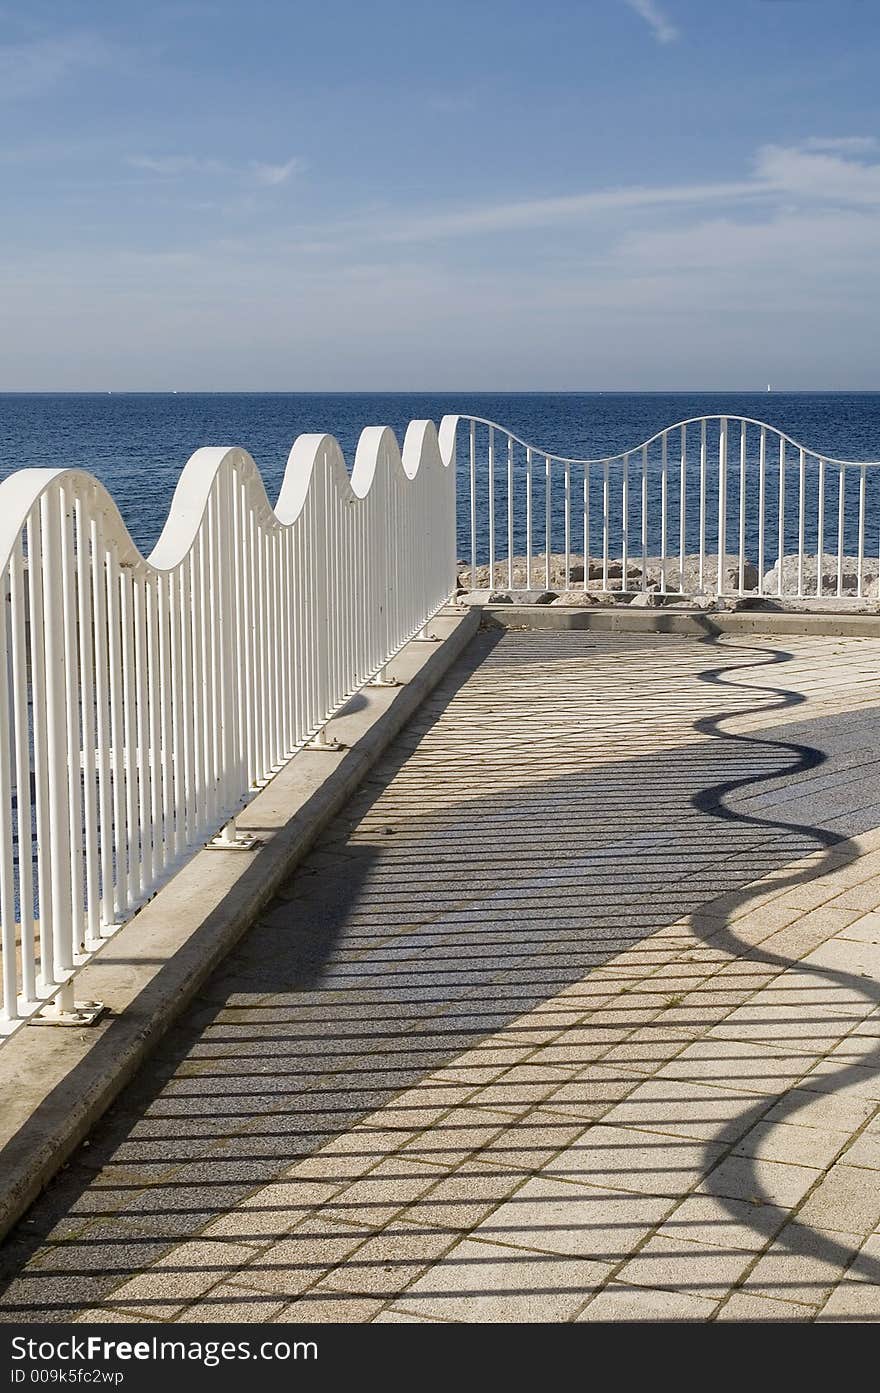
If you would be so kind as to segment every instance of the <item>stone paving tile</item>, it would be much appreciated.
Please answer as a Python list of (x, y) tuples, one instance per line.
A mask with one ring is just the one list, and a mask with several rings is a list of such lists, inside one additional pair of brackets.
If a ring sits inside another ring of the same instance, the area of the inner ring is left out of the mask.
[(689, 1046), (657, 1072), (657, 1077), (675, 1079), (685, 1082), (710, 1083), (721, 1078), (726, 1086), (776, 1096), (792, 1087), (808, 1068), (810, 1057), (770, 1047), (765, 1043), (718, 1040), (700, 1040)]
[(710, 1319), (717, 1306), (716, 1300), (684, 1292), (650, 1288), (639, 1286), (630, 1287), (616, 1281), (610, 1283), (593, 1298), (577, 1318), (577, 1322), (704, 1322)]
[(585, 1302), (589, 1294), (611, 1274), (610, 1265), (580, 1259), (534, 1254), (496, 1244), (467, 1239), (454, 1247), (441, 1262), (414, 1283), (391, 1309), (411, 1314), (465, 1322), (538, 1322), (570, 1319)]
[(868, 1285), (855, 1282), (842, 1281), (835, 1289), (816, 1317), (817, 1322), (880, 1322), (880, 1303), (876, 1284)]
[(480, 1148), (475, 1158), (483, 1164), (499, 1170), (511, 1170), (520, 1175), (537, 1170), (546, 1165), (563, 1148), (568, 1146), (584, 1132), (583, 1123), (554, 1113), (542, 1108), (534, 1109), (500, 1132)]
[(204, 1297), (186, 1305), (178, 1318), (188, 1323), (227, 1323), (267, 1323), (282, 1320), (285, 1302), (282, 1298), (245, 1287), (232, 1282), (221, 1282)]
[(529, 1180), (511, 1197), (473, 1229), (473, 1237), (539, 1250), (615, 1262), (623, 1259), (664, 1217), (671, 1207), (667, 1199), (632, 1194), (541, 1176)]
[(721, 1299), (742, 1276), (753, 1259), (750, 1252), (705, 1245), (682, 1239), (673, 1239), (657, 1235), (649, 1240), (639, 1251), (616, 1275), (621, 1282), (654, 1288), (659, 1287), (702, 1297)]
[(805, 1307), (746, 1293), (740, 1290), (734, 1292), (730, 1297), (719, 1309), (714, 1319), (718, 1321), (733, 1321), (746, 1323), (779, 1322), (808, 1322), (812, 1317), (812, 1313)]
[(574, 1080), (564, 1085), (546, 1097), (543, 1102), (544, 1110), (568, 1115), (588, 1121), (592, 1121), (601, 1116), (611, 1107), (630, 1094), (641, 1083), (640, 1074), (627, 1070), (625, 1066), (597, 1064), (582, 1070)]
[[(293, 1303), (283, 1306), (272, 1320), (280, 1324), (339, 1323), (363, 1323), (385, 1319), (382, 1315), (384, 1299), (371, 1296), (344, 1294), (320, 1284)], [(398, 1314), (393, 1319), (402, 1321), (411, 1319)]]
[(701, 1193), (689, 1196), (679, 1203), (658, 1230), (658, 1235), (671, 1240), (683, 1240), (697, 1244), (757, 1252), (781, 1229), (791, 1211), (780, 1206), (763, 1203), (759, 1204), (746, 1201)]
[(744, 1280), (742, 1290), (746, 1293), (819, 1308), (823, 1305), (861, 1243), (861, 1235), (824, 1231), (794, 1221), (784, 1227)]
[(407, 1223), (395, 1223), (369, 1238), (356, 1252), (312, 1289), (312, 1295), (327, 1288), (355, 1295), (373, 1295), (387, 1299), (396, 1296), (452, 1246), (453, 1240), (447, 1233)]
[(289, 1298), (299, 1296), (364, 1243), (365, 1234), (320, 1218), (309, 1218), (283, 1239), (257, 1254), (255, 1258), (237, 1272), (233, 1270), (229, 1275), (230, 1281), (240, 1280), (252, 1289), (271, 1292)]
[(174, 1247), (165, 1257), (130, 1280), (114, 1287), (110, 1298), (114, 1306), (165, 1319), (173, 1317), (192, 1299), (202, 1296), (213, 1287), (234, 1273), (238, 1266), (248, 1261), (254, 1254), (254, 1250), (239, 1244), (194, 1240)]
[(790, 1126), (787, 1122), (776, 1121), (772, 1122), (761, 1121), (748, 1131), (734, 1148), (732, 1155), (807, 1166), (819, 1170), (827, 1169), (849, 1140), (848, 1132)]
[(719, 1164), (698, 1187), (700, 1193), (781, 1206), (793, 1206), (800, 1202), (822, 1175), (821, 1169), (745, 1156), (731, 1156)]
[(720, 1143), (736, 1140), (747, 1127), (750, 1108), (763, 1101), (763, 1095), (665, 1079), (653, 1079), (638, 1085), (627, 1098), (604, 1115), (603, 1121), (609, 1125), (618, 1124), (638, 1129)]
[(667, 1139), (655, 1133), (598, 1124), (589, 1129), (583, 1138), (569, 1147), (545, 1167), (548, 1174), (611, 1188), (664, 1196), (676, 1197), (696, 1183), (724, 1150), (720, 1145), (702, 1144), (683, 1138)]
[[(451, 1173), (442, 1175), (428, 1192), (407, 1206), (406, 1217), (409, 1222), (458, 1234), (476, 1228), (484, 1218), (522, 1184), (523, 1178), (516, 1170), (494, 1167), (477, 1159), (465, 1162)], [(418, 1162), (402, 1161), (402, 1165), (418, 1166)]]
[(824, 1092), (819, 1093), (806, 1089), (792, 1089), (764, 1115), (764, 1120), (769, 1123), (779, 1121), (787, 1124), (850, 1133), (857, 1131), (875, 1110), (875, 1105), (869, 1100), (850, 1096), (846, 1097)]
[(818, 1062), (803, 1079), (800, 1086), (804, 1089), (832, 1094), (837, 1098), (864, 1098), (876, 1104), (880, 1103), (880, 1076), (876, 1068), (823, 1058)]
[(880, 1187), (863, 1169), (838, 1162), (824, 1177), (798, 1213), (799, 1220), (820, 1229), (829, 1229), (866, 1234), (872, 1233), (880, 1221)]

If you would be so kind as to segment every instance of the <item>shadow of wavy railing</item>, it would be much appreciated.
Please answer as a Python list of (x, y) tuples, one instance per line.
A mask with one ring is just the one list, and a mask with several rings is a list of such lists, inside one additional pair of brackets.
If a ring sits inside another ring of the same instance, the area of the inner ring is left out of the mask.
[[(811, 836), (822, 851), (821, 859), (786, 876), (774, 876), (774, 887), (782, 891), (819, 879), (840, 865), (831, 852), (848, 841), (846, 837), (819, 826), (758, 817), (731, 808), (725, 801), (738, 792), (765, 783), (808, 773), (824, 763), (828, 756), (814, 746), (753, 734), (735, 733), (722, 729), (727, 720), (750, 715), (771, 715), (804, 703), (805, 696), (779, 686), (755, 687), (775, 699), (749, 708), (739, 707), (696, 720), (693, 728), (701, 734), (740, 744), (756, 745), (793, 757), (790, 764), (767, 773), (728, 779), (706, 788), (693, 799), (694, 807), (702, 813), (773, 833), (793, 833)], [(874, 1007), (880, 1002), (880, 986), (856, 973), (815, 965), (749, 943), (739, 936), (729, 914), (765, 891), (761, 881), (743, 887), (725, 898), (727, 917), (725, 927), (702, 928), (699, 914), (692, 916), (693, 933), (738, 958), (746, 953), (751, 961), (784, 970), (796, 966), (799, 972), (829, 985), (858, 993)], [(853, 1259), (851, 1246), (834, 1239), (828, 1231), (812, 1229), (811, 1255), (825, 1262), (861, 1275), (864, 1279), (880, 1283), (880, 1260), (858, 1253)], [(735, 1131), (740, 1139), (773, 1109), (775, 1123), (790, 1121), (806, 1104), (796, 1084), (771, 1098), (765, 1096), (739, 1116)], [(737, 673), (790, 661), (791, 656), (782, 650), (755, 649), (741, 643), (724, 645), (706, 620), (703, 642), (725, 651), (752, 651), (759, 655), (755, 661), (735, 664)], [(875, 1048), (855, 1063), (843, 1063), (835, 1073), (823, 1076), (823, 1092), (834, 1093), (861, 1079), (866, 1067), (880, 1071), (880, 1040)], [(703, 670), (698, 679), (716, 686), (742, 689), (726, 675), (731, 669), (724, 665)], [(797, 1210), (780, 1223), (780, 1230), (771, 1241), (793, 1253), (804, 1251), (786, 1232), (786, 1225), (799, 1218)], [(751, 1171), (751, 1185), (746, 1188), (760, 1203), (772, 1203), (762, 1188), (753, 1158), (741, 1157), (744, 1166)], [(706, 1149), (706, 1185), (711, 1191), (713, 1170), (718, 1169), (717, 1146), (711, 1143)], [(735, 1222), (743, 1224), (742, 1212), (723, 1194), (713, 1191), (716, 1199), (727, 1208)], [(755, 1262), (766, 1248), (766, 1231), (755, 1228), (763, 1237)]]

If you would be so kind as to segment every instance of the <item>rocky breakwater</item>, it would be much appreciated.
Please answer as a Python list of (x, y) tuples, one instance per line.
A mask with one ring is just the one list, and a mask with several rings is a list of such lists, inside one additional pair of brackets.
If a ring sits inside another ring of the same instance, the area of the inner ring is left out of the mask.
[[(622, 557), (610, 558), (606, 567), (601, 559), (591, 557), (586, 565), (583, 555), (571, 553), (566, 566), (565, 554), (552, 553), (548, 570), (544, 554), (532, 556), (530, 570), (525, 555), (494, 563), (491, 575), (487, 564), (474, 569), (459, 561), (457, 579), (460, 596), (475, 603), (550, 604), (573, 606), (614, 603), (655, 604), (699, 597), (699, 603), (710, 603), (718, 593), (718, 555), (705, 553), (701, 564), (699, 554), (693, 552), (683, 558), (668, 556), (664, 566), (659, 556), (628, 558), (625, 580)], [(786, 555), (782, 561), (782, 588), (780, 594), (780, 564), (765, 571), (759, 587), (759, 572), (753, 561), (745, 559), (741, 569), (738, 555), (730, 553), (724, 558), (722, 588), (723, 595), (797, 601), (800, 581), (801, 602), (814, 597), (833, 600), (838, 594), (838, 572), (840, 568), (842, 599), (873, 603), (880, 601), (880, 562), (876, 556), (862, 558), (860, 596), (858, 558), (845, 555), (839, 569), (837, 555), (804, 556), (799, 566), (797, 555)]]

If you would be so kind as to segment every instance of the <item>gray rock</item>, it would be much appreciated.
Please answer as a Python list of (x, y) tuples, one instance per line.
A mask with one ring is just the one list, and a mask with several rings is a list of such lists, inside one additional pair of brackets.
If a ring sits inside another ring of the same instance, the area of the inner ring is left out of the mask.
[[(838, 558), (836, 553), (824, 553), (821, 559), (821, 596), (836, 597), (838, 589)], [(782, 562), (782, 598), (798, 596), (798, 559), (796, 555), (785, 555)], [(858, 557), (844, 555), (840, 569), (842, 577), (841, 589), (844, 596), (854, 597), (858, 590)], [(877, 556), (865, 555), (862, 565), (862, 597), (868, 599), (876, 595), (879, 568)], [(819, 569), (816, 556), (804, 555), (802, 569), (802, 588), (805, 596), (813, 597), (817, 595)], [(778, 562), (764, 575), (763, 588), (768, 595), (778, 595), (780, 566)]]
[(489, 603), (511, 603), (515, 605), (530, 605), (551, 604), (556, 598), (557, 592), (542, 590), (515, 590), (513, 591), (494, 591), (489, 597)]
[(595, 606), (600, 602), (595, 594), (584, 590), (564, 591), (550, 602), (555, 606), (580, 607), (588, 607)]

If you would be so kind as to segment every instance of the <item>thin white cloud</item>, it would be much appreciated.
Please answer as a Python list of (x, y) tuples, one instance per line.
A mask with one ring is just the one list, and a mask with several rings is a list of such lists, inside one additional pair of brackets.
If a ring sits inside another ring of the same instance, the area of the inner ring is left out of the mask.
[(802, 143), (802, 148), (809, 150), (858, 153), (863, 152), (870, 152), (878, 147), (877, 136), (867, 136), (821, 137), (815, 136), (807, 139)]
[(260, 184), (267, 187), (274, 187), (283, 184), (295, 173), (305, 168), (305, 162), (296, 156), (282, 164), (271, 164), (253, 161), (247, 169), (236, 167), (218, 159), (202, 157), (189, 154), (135, 154), (127, 156), (126, 163), (131, 167), (162, 178), (177, 179), (186, 175), (237, 175), (242, 178), (247, 172)]
[(227, 167), (220, 161), (213, 159), (205, 159), (190, 155), (165, 155), (161, 156), (143, 155), (132, 155), (127, 158), (127, 163), (134, 168), (165, 177), (175, 177), (189, 173), (205, 173), (210, 174), (224, 172)]
[(304, 161), (297, 157), (293, 157), (286, 162), (278, 164), (256, 162), (252, 164), (254, 175), (258, 182), (264, 185), (273, 187), (283, 184), (295, 173), (301, 172), (304, 167)]
[(768, 183), (758, 180), (670, 186), (635, 186), (564, 196), (476, 206), (455, 211), (429, 213), (416, 218), (403, 217), (388, 223), (381, 232), (381, 240), (407, 242), (490, 232), (544, 227), (580, 221), (601, 213), (665, 205), (728, 202), (764, 196), (768, 191)]
[(758, 152), (755, 166), (758, 179), (785, 193), (808, 200), (817, 205), (880, 205), (880, 162), (846, 157), (842, 154), (813, 147), (805, 142), (798, 146), (767, 145)]
[(764, 145), (755, 156), (753, 177), (744, 180), (656, 186), (638, 185), (554, 197), (473, 205), (457, 209), (438, 209), (414, 215), (402, 214), (354, 224), (338, 230), (352, 237), (392, 243), (421, 242), (583, 223), (600, 216), (652, 208), (666, 209), (717, 205), (721, 208), (777, 202), (783, 198), (807, 199), (818, 206), (847, 206), (880, 203), (880, 162), (855, 157), (868, 151), (867, 137), (858, 137), (859, 145), (836, 147), (836, 153), (817, 146), (813, 137), (795, 146)]
[(63, 36), (0, 45), (0, 99), (22, 99), (41, 95), (75, 72), (108, 65), (114, 57), (115, 49), (99, 36), (88, 34), (71, 34)]
[(626, 4), (648, 24), (657, 42), (667, 44), (675, 41), (680, 33), (663, 12), (655, 0), (625, 0)]

